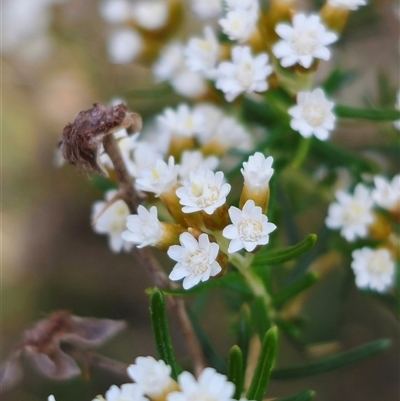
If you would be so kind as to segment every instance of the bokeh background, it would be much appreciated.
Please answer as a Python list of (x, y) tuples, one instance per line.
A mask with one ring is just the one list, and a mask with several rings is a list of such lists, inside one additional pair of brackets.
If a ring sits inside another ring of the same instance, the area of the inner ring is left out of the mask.
[[(3, 199), (2, 228), (1, 347), (3, 361), (18, 341), (22, 332), (51, 311), (66, 309), (77, 315), (127, 320), (129, 327), (99, 351), (124, 362), (131, 362), (138, 355), (155, 355), (151, 334), (146, 290), (152, 282), (130, 254), (111, 254), (106, 238), (93, 233), (90, 224), (91, 205), (103, 197), (97, 180), (80, 175), (70, 166), (57, 167), (55, 150), (64, 126), (75, 118), (79, 111), (90, 108), (93, 102), (108, 102), (115, 97), (123, 97), (132, 109), (148, 117), (182, 100), (178, 96), (159, 89), (153, 82), (150, 68), (142, 64), (114, 65), (107, 57), (106, 41), (109, 28), (99, 14), (99, 0), (2, 0), (2, 191)], [(347, 348), (379, 338), (391, 338), (395, 344), (390, 352), (365, 362), (335, 372), (300, 380), (271, 383), (269, 397), (286, 395), (308, 388), (316, 390), (319, 401), (392, 401), (399, 398), (398, 320), (382, 299), (371, 294), (362, 294), (349, 282), (348, 266), (344, 266), (339, 257), (331, 255), (313, 267), (323, 273), (323, 280), (292, 308), (302, 309), (308, 323), (303, 335), (305, 344), (328, 343), (331, 350)], [(357, 106), (394, 106), (396, 90), (399, 86), (399, 20), (398, 3), (388, 0), (377, 0), (353, 15), (343, 38), (335, 48), (335, 60), (342, 69), (356, 71), (356, 79), (334, 97), (342, 103)], [(94, 370), (68, 382), (54, 383), (42, 378), (27, 364), (24, 380), (14, 389), (0, 396), (2, 401), (45, 401), (50, 393), (55, 394), (57, 401), (90, 400), (119, 380), (106, 373)], [(375, 159), (389, 170), (398, 171), (398, 166), (387, 166), (385, 161), (374, 149), (397, 134), (391, 126), (367, 123), (346, 123), (335, 131), (332, 140)], [(215, 292), (208, 301), (202, 303), (203, 313), (202, 325), (219, 350), (224, 356), (235, 340), (229, 329), (232, 317), (223, 300), (223, 294)], [(283, 338), (279, 358), (279, 366), (292, 365), (321, 351), (316, 347), (309, 347), (308, 356)], [(194, 18), (185, 2), (187, 13), (180, 32), (184, 38), (201, 31), (201, 23)], [(304, 234), (316, 229), (310, 221), (323, 221), (327, 209), (314, 211), (316, 219), (304, 214)], [(190, 363), (178, 335), (173, 334), (179, 358), (189, 368)], [(310, 9), (322, 2), (301, 1), (301, 8)], [(35, 12), (32, 3), (46, 3), (41, 12)], [(319, 74), (327, 74), (333, 64), (326, 63)]]

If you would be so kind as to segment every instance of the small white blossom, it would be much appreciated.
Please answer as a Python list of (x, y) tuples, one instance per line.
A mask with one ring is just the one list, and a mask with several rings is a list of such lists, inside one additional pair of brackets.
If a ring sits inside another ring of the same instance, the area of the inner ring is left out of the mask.
[(232, 206), (229, 209), (229, 215), (233, 224), (231, 224), (224, 228), (223, 233), (224, 237), (231, 240), (228, 250), (229, 253), (234, 253), (244, 248), (248, 252), (252, 252), (258, 245), (266, 245), (269, 241), (269, 234), (276, 229), (276, 225), (269, 222), (267, 216), (262, 213), (261, 207), (255, 205), (254, 200), (248, 200), (245, 204), (242, 210)]
[(130, 8), (131, 6), (129, 0), (103, 0), (100, 5), (100, 13), (104, 20), (111, 24), (120, 24), (128, 21), (130, 17)]
[(326, 98), (322, 89), (318, 88), (311, 92), (299, 92), (297, 96), (297, 105), (289, 109), (288, 112), (292, 119), (290, 124), (292, 128), (300, 133), (303, 137), (307, 138), (313, 135), (319, 139), (324, 140), (328, 139), (330, 133), (334, 128), (336, 118), (332, 111), (335, 104)]
[(274, 45), (272, 50), (274, 55), (279, 59), (282, 66), (287, 67), (294, 65), (298, 63), (306, 68), (310, 67), (314, 58), (317, 59), (329, 60), (330, 56), (330, 52), (326, 46), (336, 41), (339, 37), (334, 33), (326, 30), (325, 26), (320, 22), (320, 17), (315, 15), (307, 16), (303, 14), (296, 14), (293, 18), (292, 26), (285, 23), (281, 23), (276, 26), (276, 33), (283, 39)]
[(235, 9), (227, 12), (224, 18), (220, 19), (219, 22), (223, 32), (228, 36), (230, 40), (236, 40), (242, 43), (248, 40), (256, 28), (258, 17), (257, 12), (246, 10), (239, 9)]
[(196, 170), (191, 171), (189, 178), (183, 181), (183, 186), (178, 188), (175, 192), (180, 199), (180, 204), (183, 205), (182, 211), (185, 213), (191, 213), (203, 210), (209, 215), (213, 214), (216, 209), (224, 204), (227, 196), (231, 188), (230, 184), (223, 183), (224, 175), (221, 171), (215, 173), (202, 165)]
[(205, 19), (209, 19), (217, 17), (222, 13), (222, 0), (191, 0), (191, 7), (194, 12), (198, 18)]
[(333, 6), (332, 7), (350, 10), (357, 10), (359, 6), (362, 6), (366, 5), (366, 0), (328, 0), (329, 5)]
[(219, 57), (219, 44), (216, 36), (213, 30), (209, 25), (204, 28), (204, 38), (191, 38), (188, 43), (185, 49), (184, 54), (186, 58), (186, 63), (190, 70), (203, 73), (208, 78), (214, 78), (216, 72), (215, 68)]
[(389, 211), (397, 211), (400, 207), (400, 174), (397, 174), (390, 183), (385, 177), (379, 176), (375, 176), (374, 179), (375, 188), (372, 193), (372, 197), (376, 204), (380, 207)]
[(105, 400), (108, 401), (149, 401), (143, 394), (141, 390), (137, 384), (127, 383), (129, 384), (123, 384), (120, 388), (116, 385), (112, 385), (109, 390), (105, 394)]
[(209, 141), (214, 134), (219, 124), (224, 116), (224, 113), (222, 109), (210, 103), (196, 103), (193, 109), (194, 118), (199, 122), (197, 128), (196, 135), (199, 140), (202, 144)]
[(156, 360), (152, 357), (148, 356), (149, 357), (137, 357), (134, 364), (128, 366), (127, 371), (128, 375), (134, 380), (141, 391), (149, 397), (154, 398), (159, 397), (175, 383), (171, 377), (171, 367), (162, 360)]
[(206, 94), (208, 87), (205, 79), (200, 73), (190, 70), (185, 66), (171, 79), (170, 83), (175, 92), (180, 95), (184, 96), (191, 99), (200, 97)]
[(51, 394), (48, 398), (48, 401), (56, 401), (54, 396), (52, 395)]
[(243, 162), (243, 167), (241, 170), (241, 172), (247, 185), (252, 188), (268, 189), (269, 183), (274, 171), (272, 168), (273, 159), (272, 155), (266, 158), (262, 153), (258, 152), (257, 151), (254, 155), (250, 156), (247, 162)]
[(348, 242), (354, 242), (357, 237), (366, 237), (368, 233), (368, 226), (374, 222), (374, 216), (372, 211), (373, 203), (370, 190), (362, 184), (358, 184), (355, 188), (354, 195), (348, 193), (340, 190), (336, 192), (336, 197), (338, 201), (330, 205), (328, 211), (328, 215), (325, 221), (328, 228), (333, 229), (341, 229), (340, 233)]
[(157, 121), (160, 131), (167, 132), (169, 135), (174, 136), (188, 137), (189, 138), (193, 137), (201, 125), (203, 118), (198, 114), (194, 114), (191, 108), (186, 104), (180, 104), (175, 111), (173, 108), (167, 108), (162, 115), (157, 118)]
[(198, 149), (193, 151), (184, 151), (181, 156), (180, 166), (179, 171), (179, 176), (181, 180), (189, 178), (190, 172), (198, 168), (202, 165), (211, 170), (215, 170), (219, 163), (219, 159), (217, 157), (213, 156), (204, 157), (202, 153)]
[(370, 288), (371, 290), (375, 290), (379, 292), (386, 292), (389, 288), (393, 286), (395, 273), (395, 264), (391, 255), (387, 249), (379, 249), (375, 250), (367, 247), (353, 251), (352, 255), (353, 259), (351, 266), (356, 277), (356, 285), (360, 288)]
[(133, 61), (136, 57), (141, 51), (143, 47), (143, 40), (141, 36), (137, 31), (127, 28), (115, 30), (110, 36), (109, 35), (107, 49), (108, 47), (108, 54), (111, 61), (116, 64), (128, 64)]
[(135, 244), (139, 249), (149, 245), (154, 246), (161, 240), (163, 232), (162, 226), (157, 216), (157, 206), (152, 206), (149, 211), (143, 206), (139, 204), (137, 211), (138, 213), (134, 215), (130, 215), (127, 217), (126, 226), (129, 229), (122, 233), (122, 238), (127, 242)]
[(211, 243), (207, 234), (201, 234), (198, 240), (189, 233), (186, 232), (181, 234), (179, 239), (181, 245), (174, 245), (169, 248), (167, 253), (170, 258), (177, 262), (170, 274), (169, 278), (174, 281), (184, 278), (182, 285), (184, 289), (189, 289), (201, 281), (203, 282), (216, 275), (222, 270), (220, 265), (216, 260), (219, 250), (219, 245), (216, 243)]
[(218, 76), (216, 82), (216, 88), (220, 89), (224, 92), (226, 100), (231, 102), (239, 95), (244, 92), (249, 93), (266, 91), (268, 88), (267, 78), (272, 72), (272, 68), (268, 63), (269, 59), (267, 54), (263, 53), (253, 57), (249, 47), (236, 46), (232, 50), (232, 62), (225, 61), (220, 64), (218, 68)]
[(138, 142), (135, 147), (133, 151), (133, 162), (127, 164), (128, 171), (134, 178), (138, 178), (140, 175), (142, 170), (146, 168), (150, 168), (154, 166), (158, 160), (163, 158), (163, 154), (156, 149), (153, 145), (147, 142)]
[(191, 401), (195, 400), (220, 401), (233, 401), (233, 396), (235, 388), (233, 383), (229, 382), (226, 376), (218, 373), (212, 368), (204, 368), (197, 381), (190, 372), (184, 372), (179, 375), (178, 380), (181, 391), (179, 392), (174, 392), (168, 395), (167, 401)]
[[(117, 253), (123, 250), (128, 251), (132, 248), (132, 244), (124, 241), (121, 235), (126, 226), (126, 219), (130, 213), (127, 204), (122, 200), (117, 200), (98, 218), (93, 227), (95, 232), (101, 234), (107, 234), (110, 248), (113, 252)], [(92, 215), (93, 218), (97, 216), (106, 204), (104, 201), (100, 201), (93, 204)], [(109, 201), (117, 194), (117, 190), (111, 190), (106, 193), (106, 200)]]
[(147, 168), (143, 168), (140, 172), (139, 176), (136, 180), (136, 187), (138, 190), (155, 193), (156, 196), (160, 196), (161, 194), (169, 191), (175, 186), (177, 182), (178, 166), (175, 165), (174, 159), (171, 155), (167, 163), (161, 159), (156, 162), (155, 166)]
[(167, 22), (169, 15), (169, 8), (167, 2), (163, 0), (148, 0), (144, 1), (140, 1), (134, 4), (132, 8), (132, 16), (139, 27), (149, 30), (156, 30), (164, 27)]
[(172, 42), (163, 49), (159, 58), (153, 67), (153, 73), (156, 81), (161, 82), (167, 81), (171, 80), (182, 67), (184, 63), (184, 54), (183, 56), (184, 46), (179, 42)]

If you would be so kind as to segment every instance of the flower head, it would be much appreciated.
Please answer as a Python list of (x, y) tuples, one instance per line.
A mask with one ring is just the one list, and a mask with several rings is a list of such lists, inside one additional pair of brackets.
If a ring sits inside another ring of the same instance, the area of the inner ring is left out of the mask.
[(116, 385), (112, 385), (109, 390), (105, 394), (105, 400), (108, 401), (150, 401), (143, 394), (140, 388), (137, 384), (127, 383), (129, 384), (123, 384), (120, 388)]
[(135, 244), (140, 248), (151, 245), (154, 246), (161, 240), (163, 232), (161, 223), (158, 219), (156, 206), (152, 206), (149, 211), (144, 206), (140, 205), (138, 207), (138, 214), (134, 215), (128, 215), (126, 225), (128, 229), (122, 233), (122, 238), (127, 242), (131, 242)]
[(269, 241), (269, 234), (276, 229), (276, 225), (269, 222), (267, 216), (262, 213), (261, 207), (255, 206), (254, 200), (248, 200), (245, 204), (242, 210), (235, 207), (231, 206), (229, 210), (229, 215), (233, 224), (231, 224), (223, 229), (223, 236), (231, 241), (229, 245), (228, 252), (233, 253), (238, 251), (244, 248), (247, 252), (251, 252), (259, 245), (266, 245)]
[(155, 166), (148, 168), (143, 168), (141, 171), (139, 176), (136, 181), (136, 188), (139, 190), (153, 193), (157, 196), (160, 196), (162, 193), (167, 192), (175, 186), (177, 181), (178, 168), (175, 164), (174, 159), (171, 155), (168, 160), (168, 164), (164, 161), (160, 159), (156, 162)]
[(219, 55), (219, 44), (216, 36), (213, 30), (209, 25), (204, 28), (204, 38), (191, 38), (188, 43), (185, 49), (184, 54), (186, 58), (186, 63), (190, 70), (203, 73), (208, 78), (213, 78), (215, 75), (215, 68)]
[(240, 170), (244, 178), (245, 182), (249, 187), (266, 189), (269, 186), (269, 182), (272, 176), (274, 171), (272, 168), (273, 159), (272, 156), (266, 158), (261, 152), (256, 152), (254, 155), (250, 156), (247, 162), (243, 162), (243, 168)]
[(389, 211), (395, 211), (400, 208), (400, 174), (397, 174), (390, 183), (385, 177), (379, 176), (375, 176), (374, 179), (375, 188), (372, 192), (372, 197), (376, 204), (380, 207), (385, 209)]
[[(93, 228), (96, 233), (108, 235), (109, 245), (111, 250), (116, 253), (123, 251), (128, 251), (132, 248), (132, 244), (124, 241), (121, 235), (126, 226), (126, 219), (130, 213), (128, 206), (123, 200), (117, 200), (106, 209), (95, 222)], [(103, 209), (106, 205), (107, 202), (100, 201), (93, 204), (92, 215), (94, 219)], [(116, 196), (117, 192), (116, 190), (111, 190), (106, 193), (106, 201), (111, 201)]]
[(198, 168), (202, 165), (206, 167), (211, 170), (215, 170), (219, 163), (219, 159), (217, 157), (213, 156), (204, 157), (202, 153), (198, 150), (188, 151), (186, 150), (182, 153), (181, 158), (179, 172), (179, 176), (181, 180), (189, 178), (190, 172)]
[(385, 292), (393, 285), (395, 273), (395, 264), (390, 253), (387, 249), (377, 249), (375, 250), (365, 246), (364, 248), (353, 251), (352, 255), (353, 259), (351, 266), (356, 277), (356, 285), (360, 288), (369, 288), (381, 292)]
[(235, 388), (233, 383), (227, 381), (226, 376), (218, 373), (212, 368), (205, 368), (200, 375), (197, 381), (190, 372), (184, 372), (179, 375), (178, 380), (181, 391), (179, 392), (173, 392), (169, 394), (167, 400), (170, 401), (191, 401), (196, 400), (219, 401), (233, 401), (233, 396)]
[(267, 54), (263, 53), (253, 57), (249, 47), (236, 46), (232, 50), (232, 62), (225, 61), (220, 64), (218, 68), (218, 73), (216, 83), (216, 88), (220, 89), (224, 92), (226, 100), (230, 102), (242, 93), (264, 92), (268, 89), (267, 77), (272, 73), (272, 68), (268, 63), (269, 59)]
[(311, 92), (300, 92), (297, 96), (297, 105), (289, 109), (288, 112), (292, 117), (291, 124), (292, 129), (298, 131), (303, 137), (307, 138), (313, 135), (321, 140), (325, 140), (329, 138), (330, 131), (334, 129), (336, 117), (332, 112), (334, 105), (334, 103), (327, 100), (323, 91), (319, 88), (318, 88)]
[(221, 171), (215, 173), (207, 168), (203, 164), (196, 170), (191, 171), (189, 178), (183, 181), (183, 186), (178, 188), (175, 192), (180, 199), (180, 204), (183, 205), (182, 211), (185, 213), (191, 213), (203, 210), (210, 215), (214, 213), (214, 211), (225, 203), (226, 197), (230, 191), (231, 187), (228, 183), (223, 183), (224, 175)]
[(255, 30), (258, 18), (258, 14), (257, 11), (242, 9), (234, 9), (227, 12), (224, 18), (220, 19), (219, 22), (223, 32), (228, 36), (230, 40), (237, 40), (241, 43), (247, 41)]
[(127, 371), (128, 375), (135, 381), (137, 386), (138, 386), (144, 395), (145, 393), (148, 397), (155, 398), (159, 397), (167, 391), (175, 388), (175, 381), (170, 377), (171, 373), (171, 367), (162, 360), (156, 360), (152, 357), (148, 356), (149, 357), (137, 357), (134, 364), (128, 366)]
[(321, 22), (319, 16), (313, 15), (308, 17), (303, 14), (298, 14), (293, 17), (292, 26), (285, 23), (281, 23), (276, 26), (276, 33), (283, 39), (275, 44), (272, 50), (274, 55), (281, 60), (282, 67), (288, 67), (298, 63), (306, 68), (310, 67), (314, 58), (317, 59), (329, 60), (330, 56), (330, 52), (326, 46), (336, 41), (338, 37), (335, 33), (327, 31), (325, 27)]
[(184, 278), (182, 285), (184, 289), (188, 289), (201, 282), (207, 281), (211, 276), (215, 276), (222, 270), (220, 265), (216, 260), (219, 250), (219, 245), (215, 243), (211, 243), (207, 234), (201, 234), (198, 240), (189, 233), (185, 232), (180, 235), (180, 241), (181, 245), (174, 245), (169, 248), (168, 253), (170, 258), (177, 262), (170, 274), (169, 278), (174, 281)]
[(358, 184), (355, 188), (353, 196), (350, 194), (340, 190), (336, 192), (337, 201), (329, 206), (328, 215), (325, 221), (328, 228), (335, 229), (341, 229), (340, 233), (346, 240), (351, 242), (355, 241), (357, 237), (366, 237), (369, 225), (374, 222), (374, 216), (372, 211), (373, 203), (370, 190), (362, 184)]
[(209, 19), (214, 18), (218, 16), (222, 13), (222, 4), (221, 0), (191, 0), (191, 7), (194, 12), (198, 18), (203, 19)]
[(328, 0), (329, 5), (333, 7), (338, 8), (349, 10), (356, 10), (359, 6), (363, 6), (366, 5), (366, 0)]
[(133, 61), (136, 57), (141, 51), (143, 47), (143, 42), (142, 38), (138, 32), (132, 29), (128, 28), (123, 28), (116, 30), (109, 36), (107, 50), (108, 48), (108, 54), (111, 61), (116, 64), (128, 64)]
[(194, 114), (191, 108), (186, 104), (180, 104), (176, 110), (169, 108), (165, 109), (164, 113), (157, 118), (158, 125), (161, 131), (166, 132), (171, 136), (193, 137), (201, 125), (202, 119), (198, 114)]
[(118, 24), (123, 23), (128, 21), (130, 16), (130, 4), (129, 0), (103, 0), (100, 5), (100, 13), (103, 18), (107, 22), (111, 24)]
[(132, 14), (138, 26), (145, 29), (150, 30), (156, 30), (164, 27), (167, 22), (169, 15), (169, 8), (167, 2), (158, 0), (148, 0), (144, 1), (140, 1), (133, 4)]

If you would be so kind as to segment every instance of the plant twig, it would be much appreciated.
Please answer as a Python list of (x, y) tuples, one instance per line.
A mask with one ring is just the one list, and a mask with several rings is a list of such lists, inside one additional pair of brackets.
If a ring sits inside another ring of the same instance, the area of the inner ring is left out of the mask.
[[(177, 322), (180, 331), (186, 344), (187, 351), (192, 357), (195, 373), (197, 377), (206, 366), (203, 353), (195, 332), (187, 314), (183, 300), (168, 297), (168, 304)], [(116, 140), (113, 135), (106, 135), (103, 142), (105, 151), (109, 156), (112, 162), (119, 181), (120, 190), (122, 199), (127, 203), (131, 213), (137, 213), (137, 208), (139, 204), (138, 197), (135, 191), (133, 181), (127, 170), (123, 160)], [(149, 248), (143, 248), (139, 249), (135, 247), (135, 254), (152, 278), (155, 285), (164, 288), (174, 288), (175, 286), (170, 280), (158, 261), (154, 256)]]

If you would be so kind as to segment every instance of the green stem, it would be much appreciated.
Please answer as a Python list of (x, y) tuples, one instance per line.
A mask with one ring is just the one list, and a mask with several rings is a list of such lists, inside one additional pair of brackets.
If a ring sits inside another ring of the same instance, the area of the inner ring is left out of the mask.
[(295, 156), (293, 161), (291, 165), (292, 167), (297, 169), (298, 168), (303, 164), (306, 159), (310, 149), (311, 145), (312, 137), (308, 138), (301, 138), (300, 144), (298, 148)]

